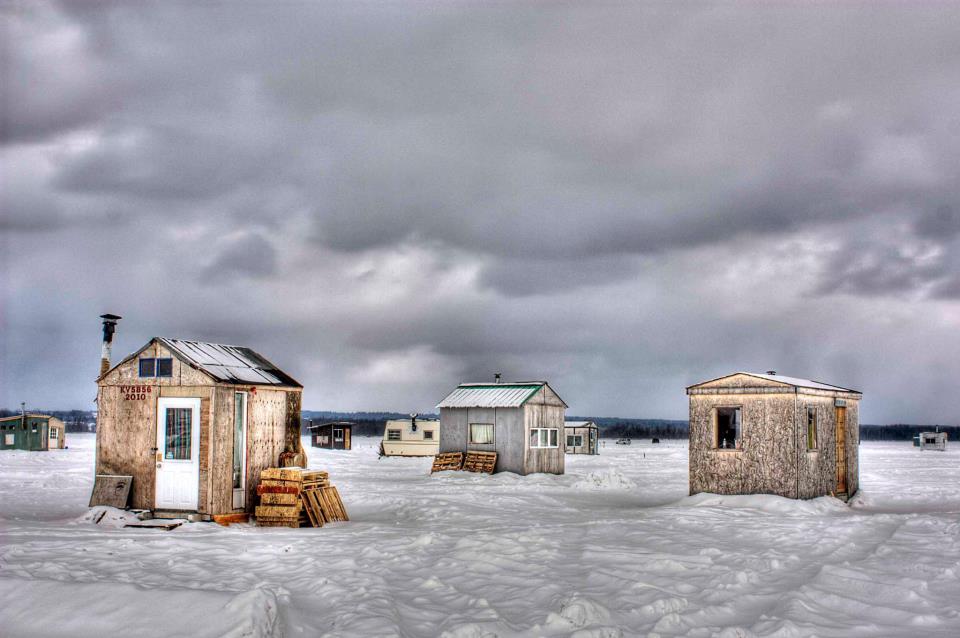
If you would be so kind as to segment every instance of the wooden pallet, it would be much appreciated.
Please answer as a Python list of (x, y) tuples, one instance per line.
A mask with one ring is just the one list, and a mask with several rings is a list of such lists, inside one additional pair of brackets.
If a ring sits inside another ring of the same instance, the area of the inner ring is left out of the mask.
[(496, 452), (474, 451), (467, 451), (462, 470), (492, 474), (496, 464), (498, 454)]
[(272, 527), (320, 527), (329, 522), (349, 520), (336, 488), (330, 485), (328, 472), (295, 468), (268, 468), (261, 471), (260, 483), (257, 487), (257, 493), (260, 497), (260, 503), (255, 509), (258, 525)]
[(307, 489), (302, 493), (304, 507), (312, 525), (318, 527), (330, 522), (348, 521), (349, 519), (336, 487), (331, 486), (315, 489)]
[(437, 454), (434, 458), (431, 473), (450, 470), (461, 470), (463, 463), (463, 452), (449, 452)]

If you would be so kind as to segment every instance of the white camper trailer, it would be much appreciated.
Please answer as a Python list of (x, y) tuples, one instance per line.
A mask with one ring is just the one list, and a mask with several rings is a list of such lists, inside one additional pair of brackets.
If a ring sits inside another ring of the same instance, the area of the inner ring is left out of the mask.
[(385, 456), (433, 456), (439, 453), (440, 424), (439, 420), (414, 418), (387, 421), (381, 445), (381, 453)]

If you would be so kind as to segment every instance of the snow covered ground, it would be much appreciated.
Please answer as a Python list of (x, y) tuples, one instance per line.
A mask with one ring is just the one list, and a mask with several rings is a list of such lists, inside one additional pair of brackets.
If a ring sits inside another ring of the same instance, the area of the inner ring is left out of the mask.
[(461, 473), (430, 475), (428, 459), (376, 459), (376, 440), (356, 438), (353, 452), (309, 450), (311, 467), (329, 470), (353, 522), (300, 530), (191, 524), (169, 531), (124, 528), (114, 513), (95, 526), (86, 507), (92, 483), (94, 438), (90, 435), (71, 435), (68, 450), (0, 453), (0, 634), (4, 636), (448, 636), (452, 637), (523, 636), (953, 636), (960, 636), (960, 446), (943, 453), (916, 450), (908, 443), (864, 443), (861, 448), (861, 495), (849, 507), (830, 498), (798, 503), (775, 497), (686, 497), (687, 452), (681, 442), (623, 447), (608, 443), (597, 457), (568, 456), (566, 476), (479, 476)]

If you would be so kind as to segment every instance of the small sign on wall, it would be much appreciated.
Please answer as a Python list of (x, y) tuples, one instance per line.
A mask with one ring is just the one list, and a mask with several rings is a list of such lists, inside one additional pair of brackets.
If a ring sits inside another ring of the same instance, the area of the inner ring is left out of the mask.
[(145, 385), (135, 385), (131, 386), (119, 386), (123, 395), (124, 400), (145, 400), (152, 391), (151, 386)]

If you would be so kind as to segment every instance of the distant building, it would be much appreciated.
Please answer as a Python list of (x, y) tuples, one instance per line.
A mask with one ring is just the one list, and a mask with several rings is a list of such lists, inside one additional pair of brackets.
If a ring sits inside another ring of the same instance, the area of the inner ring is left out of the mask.
[(915, 445), (922, 450), (930, 449), (940, 451), (946, 451), (948, 437), (946, 432), (921, 432), (915, 439)]
[(771, 371), (765, 374), (740, 372), (690, 386), (686, 391), (689, 397), (689, 493), (747, 494), (764, 493), (804, 499), (831, 494), (846, 499), (858, 490), (859, 402), (863, 395), (858, 391), (810, 380), (783, 376)]
[(98, 384), (97, 406), (96, 467), (97, 474), (133, 476), (130, 503), (135, 508), (190, 513), (212, 516), (251, 512), (256, 504), (256, 486), (262, 469), (278, 466), (282, 452), (302, 453), (300, 438), (302, 385), (250, 348), (156, 337), (111, 368), (106, 360)]
[(352, 422), (342, 421), (318, 424), (316, 425), (311, 424), (309, 428), (311, 435), (311, 443), (312, 447), (317, 448), (343, 450), (350, 450), (351, 446)]
[(588, 454), (593, 455), (598, 454), (599, 433), (598, 427), (593, 421), (566, 421), (564, 425), (566, 438), (565, 445), (565, 450), (567, 454)]
[(0, 418), (0, 450), (13, 449), (36, 451), (55, 449), (61, 449), (65, 447), (65, 425), (59, 418), (47, 415), (31, 413), (26, 414)]
[(545, 381), (507, 383), (466, 383), (459, 386), (436, 406), (440, 411), (440, 453), (477, 450), (498, 452), (496, 471), (508, 471), (523, 475), (540, 472), (544, 473), (563, 474), (565, 467), (564, 415), (567, 405)]
[(381, 451), (384, 456), (433, 456), (439, 452), (440, 434), (440, 421), (435, 419), (427, 419), (415, 417), (411, 419), (390, 420), (386, 422), (383, 438), (381, 445)]

